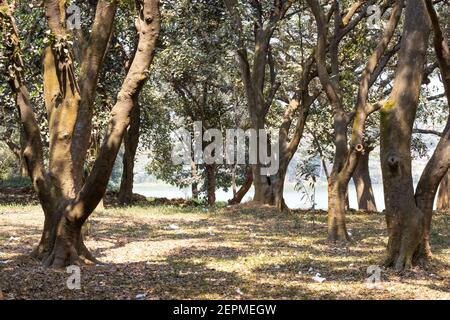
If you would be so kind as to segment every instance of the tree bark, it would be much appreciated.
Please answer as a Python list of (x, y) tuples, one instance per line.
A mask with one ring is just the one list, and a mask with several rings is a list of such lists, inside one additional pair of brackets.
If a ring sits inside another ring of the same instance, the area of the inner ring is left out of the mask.
[(216, 201), (216, 171), (217, 166), (216, 164), (213, 164), (209, 165), (205, 165), (206, 171), (206, 179), (207, 197), (208, 205), (210, 206), (214, 206)]
[(123, 142), (125, 151), (123, 158), (123, 169), (120, 187), (118, 197), (120, 205), (129, 205), (133, 203), (133, 199), (134, 166), (136, 153), (138, 146), (139, 142), (140, 120), (140, 106), (136, 100), (132, 113), (130, 120), (130, 125), (124, 136), (124, 140)]
[(289, 209), (285, 202), (283, 194), (284, 192), (285, 179), (287, 168), (287, 166), (283, 164), (282, 166), (280, 163), (280, 167), (278, 171), (277, 175), (272, 178), (272, 184), (273, 202), (272, 204), (281, 212)]
[(430, 30), (430, 22), (423, 0), (408, 0), (406, 4), (405, 20), (393, 90), (389, 99), (384, 105), (381, 110), (381, 161), (386, 209), (386, 218), (389, 238), (387, 251), (386, 266), (391, 266), (400, 271), (409, 268), (413, 265), (414, 254), (421, 244), (424, 227), (424, 212), (416, 205), (411, 168), (411, 153), (410, 149), (412, 129), (415, 118), (422, 81)]
[(445, 213), (450, 213), (450, 172), (449, 170), (442, 180), (439, 187), (439, 191), (436, 206), (437, 211), (439, 211)]
[(234, 195), (232, 199), (228, 200), (228, 204), (231, 205), (239, 204), (247, 193), (251, 187), (253, 182), (253, 176), (251, 166), (247, 171), (247, 175), (246, 179), (244, 183)]
[(198, 200), (199, 196), (198, 184), (198, 180), (197, 165), (193, 159), (192, 158), (191, 165), (191, 172), (192, 182), (191, 186), (192, 198), (196, 200)]
[[(450, 166), (450, 111), (449, 113), (447, 123), (439, 142), (432, 156), (426, 166), (422, 174), (416, 189), (415, 195), (415, 199), (418, 208), (423, 215), (422, 228), (422, 232), (419, 236), (419, 243), (413, 254), (413, 263), (422, 264), (427, 265), (431, 259), (430, 233), (433, 210), (433, 206), (439, 184), (448, 173)], [(426, 6), (434, 33), (434, 46), (436, 55), (444, 86), (447, 103), (450, 103), (450, 52), (447, 39), (442, 31), (440, 27), (438, 15), (434, 9), (432, 1), (426, 0)]]
[(359, 211), (368, 212), (377, 212), (377, 208), (373, 190), (372, 185), (369, 168), (369, 155), (371, 150), (369, 146), (365, 148), (366, 151), (360, 155), (357, 165), (353, 174), (353, 179), (355, 186), (357, 196), (358, 208)]

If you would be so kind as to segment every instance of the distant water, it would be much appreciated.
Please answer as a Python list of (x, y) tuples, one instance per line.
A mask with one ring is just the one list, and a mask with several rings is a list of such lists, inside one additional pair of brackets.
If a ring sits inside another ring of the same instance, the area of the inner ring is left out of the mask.
[[(148, 197), (165, 198), (190, 198), (191, 194), (190, 189), (182, 189), (172, 186), (160, 183), (147, 183), (143, 184), (135, 184), (134, 188), (134, 192)], [(304, 195), (304, 194), (294, 189), (293, 185), (288, 184), (285, 189), (284, 195), (286, 203), (290, 208), (297, 209), (307, 209), (311, 208), (311, 204)], [(327, 202), (327, 185), (321, 184), (316, 187), (315, 197), (316, 209), (321, 209), (326, 210), (328, 205)], [(385, 208), (384, 203), (383, 186), (380, 184), (375, 184), (373, 187), (375, 198), (378, 210), (381, 211)], [(350, 183), (349, 188), (349, 199), (351, 208), (357, 208), (356, 190), (353, 183)], [(216, 197), (217, 201), (227, 201), (233, 197), (231, 189), (227, 192), (219, 189), (216, 193)], [(244, 198), (244, 202), (252, 199), (254, 193), (253, 186)]]

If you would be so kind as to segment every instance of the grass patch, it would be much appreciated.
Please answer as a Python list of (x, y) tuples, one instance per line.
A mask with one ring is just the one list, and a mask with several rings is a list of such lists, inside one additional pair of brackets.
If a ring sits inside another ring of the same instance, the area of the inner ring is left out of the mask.
[[(100, 266), (82, 268), (82, 289), (73, 291), (68, 290), (65, 284), (68, 276), (65, 272), (43, 269), (38, 262), (28, 257), (32, 247), (38, 242), (44, 217), (39, 206), (25, 206), (9, 205), (0, 207), (0, 287), (6, 299), (133, 299), (139, 294), (145, 294), (146, 299), (449, 299), (450, 215), (437, 214), (433, 218), (432, 247), (435, 256), (430, 270), (417, 269), (402, 275), (382, 269), (382, 286), (378, 289), (369, 289), (366, 284), (368, 265), (379, 265), (383, 258), (387, 241), (386, 228), (383, 214), (349, 214), (347, 223), (355, 241), (346, 245), (333, 244), (326, 241), (326, 214), (296, 211), (290, 214), (280, 214), (270, 208), (257, 208), (247, 205), (236, 207), (219, 207), (207, 210), (201, 207), (180, 207), (170, 206), (115, 208), (96, 213), (91, 217), (87, 245), (104, 264)], [(318, 273), (327, 280), (321, 283), (312, 279)]]

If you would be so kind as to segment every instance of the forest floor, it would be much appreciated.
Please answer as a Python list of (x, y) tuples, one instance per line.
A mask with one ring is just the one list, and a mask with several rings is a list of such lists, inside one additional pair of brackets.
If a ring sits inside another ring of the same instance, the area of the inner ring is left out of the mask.
[(256, 208), (250, 204), (213, 210), (164, 206), (107, 209), (91, 216), (87, 246), (103, 264), (81, 268), (81, 290), (68, 290), (66, 283), (70, 273), (42, 268), (39, 262), (30, 258), (29, 253), (39, 240), (43, 221), (43, 213), (38, 205), (19, 206), (2, 204), (0, 208), (0, 299), (383, 299), (450, 299), (450, 215), (438, 214), (433, 218), (432, 245), (434, 256), (433, 265), (427, 270), (419, 269), (400, 274), (381, 268), (381, 281), (376, 288), (368, 287), (367, 267), (381, 264), (387, 241), (385, 220), (382, 214), (348, 213), (348, 225), (354, 241), (346, 245), (330, 243), (324, 240), (326, 233), (326, 214), (322, 212), (306, 212), (296, 211), (289, 214), (280, 214), (268, 207)]

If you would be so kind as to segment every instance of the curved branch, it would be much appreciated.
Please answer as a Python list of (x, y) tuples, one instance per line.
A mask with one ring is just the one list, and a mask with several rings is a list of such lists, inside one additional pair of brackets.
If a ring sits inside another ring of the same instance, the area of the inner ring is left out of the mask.
[(160, 21), (159, 0), (144, 0), (142, 1), (137, 1), (137, 8), (138, 12), (136, 20), (136, 25), (139, 35), (139, 39), (138, 48), (132, 63), (118, 95), (117, 101), (111, 112), (112, 117), (110, 121), (106, 135), (98, 157), (94, 164), (93, 168), (86, 180), (85, 184), (75, 200), (73, 204), (73, 218), (78, 222), (82, 224), (86, 220), (96, 207), (105, 193), (111, 172), (125, 132), (129, 124), (131, 113), (142, 88), (148, 77), (149, 73), (148, 69), (153, 59), (157, 39), (159, 35), (160, 27)]
[(72, 144), (71, 153), (77, 171), (82, 172), (86, 153), (88, 149), (91, 135), (93, 104), (94, 105), (99, 74), (103, 63), (105, 54), (112, 31), (114, 19), (117, 9), (117, 2), (108, 0), (100, 0), (97, 5), (95, 19), (93, 23), (91, 35), (82, 61), (79, 82), (80, 94), (81, 98), (77, 115), (77, 121), (73, 133), (73, 138), (77, 143)]
[(17, 108), (21, 125), (23, 130), (23, 137), (22, 146), (23, 154), (33, 186), (38, 195), (43, 208), (46, 215), (51, 213), (50, 202), (51, 198), (49, 178), (45, 172), (42, 141), (38, 124), (30, 102), (29, 94), (23, 80), (23, 73), (24, 67), (18, 34), (15, 20), (9, 8), (6, 0), (2, 0), (2, 7), (8, 8), (4, 11), (0, 11), (0, 22), (6, 24), (4, 35), (4, 40), (5, 52), (8, 59), (8, 71), (9, 83), (14, 96), (15, 104)]

